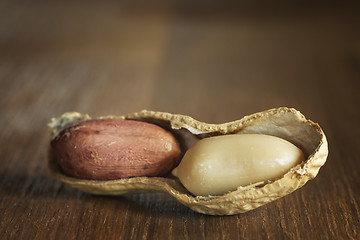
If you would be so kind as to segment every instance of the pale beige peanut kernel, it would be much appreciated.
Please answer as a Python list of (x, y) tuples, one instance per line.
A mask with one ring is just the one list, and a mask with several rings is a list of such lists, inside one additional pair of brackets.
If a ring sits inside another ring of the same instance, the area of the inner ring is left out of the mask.
[(273, 180), (281, 177), (293, 167), (305, 160), (303, 152), (297, 147), (291, 143), (283, 139), (274, 136), (255, 134), (235, 134), (206, 138), (201, 140), (194, 144), (185, 154), (178, 167), (173, 170), (172, 174), (178, 177), (182, 184), (194, 195), (221, 195), (230, 191), (236, 190), (239, 186), (245, 186), (250, 184), (268, 180)]

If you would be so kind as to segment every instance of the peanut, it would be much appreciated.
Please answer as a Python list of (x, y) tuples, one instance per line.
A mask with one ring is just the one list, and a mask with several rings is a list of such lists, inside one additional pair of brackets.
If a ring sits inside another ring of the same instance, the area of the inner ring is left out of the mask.
[(262, 181), (273, 180), (281, 177), (293, 167), (305, 160), (301, 150), (291, 143), (283, 139), (268, 135), (252, 134), (236, 134), (205, 138), (194, 144), (185, 154), (178, 167), (171, 172), (179, 178), (182, 184), (194, 195), (221, 195), (231, 191), (235, 190), (239, 187), (257, 183)]
[(165, 176), (175, 167), (179, 160), (181, 152), (179, 143), (171, 133), (156, 125), (138, 121), (114, 119), (96, 119), (83, 121), (74, 124), (61, 131), (51, 142), (52, 149), (57, 160), (61, 168), (69, 175), (80, 178), (102, 180), (109, 180), (141, 176)]

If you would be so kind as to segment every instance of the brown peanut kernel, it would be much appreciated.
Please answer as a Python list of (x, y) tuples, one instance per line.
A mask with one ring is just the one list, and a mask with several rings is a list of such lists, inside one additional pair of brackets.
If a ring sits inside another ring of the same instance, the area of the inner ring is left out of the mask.
[(159, 126), (152, 124), (138, 121), (114, 119), (94, 119), (79, 122), (61, 131), (51, 142), (51, 146), (61, 168), (68, 174), (75, 177), (88, 179), (107, 180), (125, 178), (139, 176), (165, 176), (175, 167), (179, 160), (181, 151), (178, 142), (172, 134)]

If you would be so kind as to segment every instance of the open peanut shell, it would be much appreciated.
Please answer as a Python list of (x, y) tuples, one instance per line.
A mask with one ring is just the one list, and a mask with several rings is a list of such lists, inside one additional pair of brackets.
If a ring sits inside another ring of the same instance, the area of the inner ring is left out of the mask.
[[(284, 196), (303, 186), (309, 180), (316, 176), (321, 166), (325, 163), (328, 153), (327, 141), (324, 133), (318, 124), (306, 119), (300, 112), (292, 108), (283, 108), (272, 109), (247, 116), (239, 120), (221, 124), (209, 124), (198, 121), (188, 116), (161, 112), (143, 111), (121, 116), (108, 116), (100, 118), (114, 118), (138, 120), (156, 124), (172, 132), (180, 143), (183, 155), (194, 142), (206, 137), (230, 134), (265, 134), (280, 137), (294, 144), (304, 152), (306, 160), (293, 168), (280, 178), (272, 181), (260, 182), (246, 186), (241, 186), (236, 190), (220, 196), (194, 196), (189, 193), (174, 176), (163, 177), (136, 177), (124, 179), (103, 181), (80, 179), (68, 176), (60, 168), (50, 149), (48, 158), (50, 171), (56, 178), (72, 187), (88, 193), (104, 195), (116, 195), (152, 191), (161, 191), (166, 192), (183, 204), (197, 212), (212, 215), (232, 215), (242, 213), (254, 209)], [(58, 118), (54, 118), (49, 125), (52, 131), (52, 137), (56, 136), (63, 128), (77, 121), (91, 119), (89, 115), (69, 111)]]

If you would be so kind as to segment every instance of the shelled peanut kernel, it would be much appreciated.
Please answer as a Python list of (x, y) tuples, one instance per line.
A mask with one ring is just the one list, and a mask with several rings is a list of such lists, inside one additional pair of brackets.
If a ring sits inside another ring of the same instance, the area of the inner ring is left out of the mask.
[(233, 134), (206, 138), (199, 141), (192, 146), (185, 154), (178, 167), (173, 170), (172, 174), (178, 177), (182, 184), (194, 195), (221, 195), (234, 190), (241, 186), (245, 186), (250, 184), (268, 180), (273, 180), (281, 177), (293, 167), (305, 160), (304, 155), (300, 149), (291, 143), (283, 139), (274, 136), (255, 134)]

